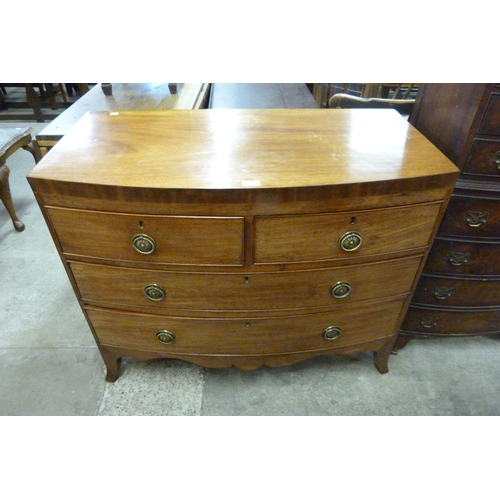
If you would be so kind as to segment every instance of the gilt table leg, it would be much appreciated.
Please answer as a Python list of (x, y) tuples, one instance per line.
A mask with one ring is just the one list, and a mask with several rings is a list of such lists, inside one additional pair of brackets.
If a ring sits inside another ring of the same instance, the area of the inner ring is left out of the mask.
[(0, 198), (7, 210), (12, 220), (15, 230), (20, 232), (24, 230), (25, 226), (18, 218), (15, 212), (11, 196), (9, 184), (9, 176), (10, 170), (6, 165), (0, 166)]

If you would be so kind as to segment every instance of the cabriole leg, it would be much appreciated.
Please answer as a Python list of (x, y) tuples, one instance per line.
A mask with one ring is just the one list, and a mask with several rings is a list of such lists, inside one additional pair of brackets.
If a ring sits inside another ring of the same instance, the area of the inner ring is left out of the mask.
[(25, 225), (19, 220), (15, 211), (11, 196), (9, 184), (9, 176), (10, 170), (6, 165), (0, 166), (0, 198), (7, 210), (12, 220), (14, 227), (16, 231), (22, 231), (25, 229)]

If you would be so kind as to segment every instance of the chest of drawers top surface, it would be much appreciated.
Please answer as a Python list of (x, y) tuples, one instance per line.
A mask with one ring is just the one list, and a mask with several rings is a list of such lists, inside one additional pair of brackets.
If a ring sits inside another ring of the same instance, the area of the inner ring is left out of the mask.
[(48, 184), (52, 182), (136, 188), (235, 190), (258, 188), (287, 188), (344, 185), (392, 180), (410, 180), (427, 176), (454, 175), (456, 168), (433, 146), (394, 110), (261, 109), (257, 110), (186, 110), (146, 112), (90, 113), (83, 117), (30, 174), (30, 181)]

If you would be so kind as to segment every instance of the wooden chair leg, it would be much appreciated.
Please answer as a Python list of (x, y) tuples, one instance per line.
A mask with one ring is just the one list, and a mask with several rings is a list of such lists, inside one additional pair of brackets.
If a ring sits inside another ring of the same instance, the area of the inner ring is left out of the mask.
[(25, 85), (27, 100), (34, 113), (34, 117), (37, 122), (44, 122), (45, 120), (41, 109), (41, 105), (40, 100), (35, 91), (32, 83), (26, 83)]
[(16, 231), (22, 231), (25, 229), (25, 225), (19, 220), (15, 212), (11, 196), (9, 182), (9, 177), (10, 169), (4, 164), (0, 169), (0, 198), (7, 210), (13, 222), (14, 227)]
[(65, 103), (69, 102), (68, 101), (65, 89), (64, 84), (60, 83), (58, 85), (62, 98)]

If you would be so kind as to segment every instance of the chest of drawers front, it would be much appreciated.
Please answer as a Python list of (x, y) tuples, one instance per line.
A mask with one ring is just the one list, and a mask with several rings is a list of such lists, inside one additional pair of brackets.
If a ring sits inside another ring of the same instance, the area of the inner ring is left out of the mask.
[[(88, 124), (61, 140), (29, 178), (83, 310), (108, 369), (107, 380), (116, 380), (121, 356), (141, 358), (172, 357), (212, 367), (236, 366), (242, 369), (254, 369), (262, 365), (281, 366), (322, 354), (348, 354), (374, 350), (377, 369), (386, 373), (388, 357), (455, 180), (456, 169), (418, 134), (413, 138), (432, 164), (416, 177), (387, 175), (394, 170), (394, 152), (409, 159), (405, 139), (395, 146), (391, 136), (388, 166), (373, 170), (371, 182), (353, 182), (353, 153), (344, 136), (357, 112), (325, 113), (320, 110), (275, 110), (215, 112), (135, 114), (124, 113), (117, 116), (89, 115), (94, 133), (107, 140), (96, 150), (94, 135), (82, 157), (75, 151), (85, 143)], [(409, 125), (392, 113), (376, 113), (378, 117), (405, 138)], [(137, 119), (149, 120), (149, 134), (143, 134), (141, 146), (134, 143), (143, 123)], [(149, 162), (142, 174), (123, 174)], [(343, 134), (328, 144), (335, 132)], [(191, 130), (196, 138), (186, 136), (185, 130)], [(181, 135), (180, 146), (171, 141)]]
[[(423, 88), (422, 107), (431, 106), (426, 100), (427, 92), (438, 97), (447, 93), (453, 101), (449, 108), (460, 114), (460, 118), (454, 115), (448, 118), (448, 125), (442, 121), (439, 127), (432, 121), (433, 113), (418, 113), (414, 119), (415, 125), (425, 131), (426, 135), (444, 150), (462, 171), (433, 246), (404, 323), (397, 345), (401, 348), (413, 337), (486, 335), (500, 333), (500, 86), (489, 84), (456, 84), (450, 87), (436, 84)], [(455, 129), (453, 136), (448, 137), (445, 131)]]

